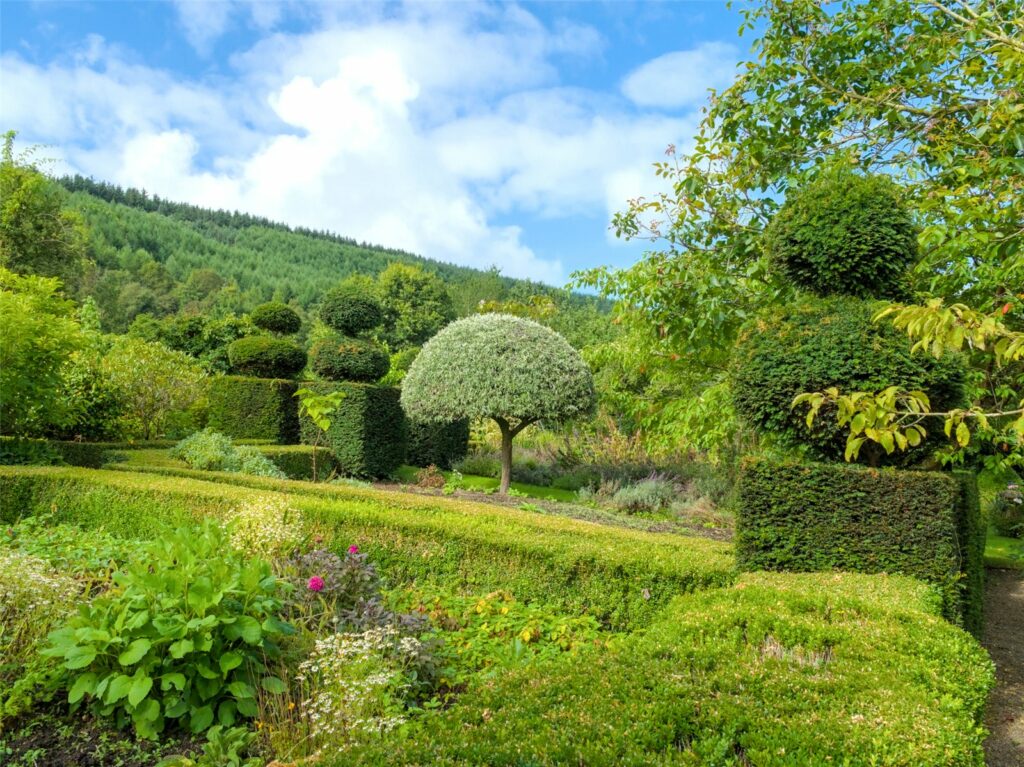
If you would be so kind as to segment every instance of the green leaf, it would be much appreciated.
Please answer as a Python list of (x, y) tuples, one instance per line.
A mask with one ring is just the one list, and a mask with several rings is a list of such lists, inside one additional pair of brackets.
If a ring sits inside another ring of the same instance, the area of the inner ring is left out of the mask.
[(70, 689), (68, 695), (68, 703), (75, 703), (82, 699), (85, 694), (94, 694), (97, 682), (97, 675), (91, 671), (78, 677)]
[(194, 733), (199, 733), (207, 730), (213, 721), (214, 715), (213, 708), (209, 705), (205, 705), (194, 710), (190, 717), (189, 729)]
[(970, 431), (965, 422), (961, 421), (956, 428), (956, 439), (959, 445), (962, 447), (966, 446), (970, 440)]
[(152, 646), (150, 640), (146, 639), (137, 639), (130, 644), (127, 649), (118, 656), (119, 663), (124, 666), (129, 666), (135, 664), (143, 658)]
[(75, 645), (69, 649), (64, 653), (65, 663), (65, 667), (69, 669), (74, 669), (83, 668), (89, 665), (95, 658), (97, 654), (96, 648), (89, 646), (83, 646)]
[(186, 639), (182, 639), (171, 644), (168, 649), (169, 653), (172, 658), (179, 659), (191, 652), (194, 648), (194, 643), (190, 640)]
[(243, 658), (242, 654), (236, 651), (229, 651), (220, 656), (219, 663), (221, 671), (225, 675), (233, 669), (241, 665)]
[(137, 674), (134, 678), (128, 694), (128, 702), (133, 706), (137, 706), (149, 693), (153, 685), (153, 680), (150, 676), (146, 675)]
[(159, 702), (153, 699), (149, 699), (143, 701), (132, 713), (133, 722), (153, 722), (160, 716), (160, 706)]
[(268, 692), (276, 694), (280, 694), (287, 691), (287, 686), (281, 679), (275, 676), (267, 676), (262, 678), (261, 683), (262, 688)]
[(228, 690), (238, 700), (253, 698), (255, 697), (255, 690), (249, 684), (239, 681), (235, 681), (226, 686)]
[(251, 645), (258, 644), (262, 638), (262, 629), (260, 623), (253, 617), (244, 615), (239, 617), (233, 627), (237, 631), (238, 635), (242, 640)]
[(108, 705), (116, 702), (127, 696), (131, 688), (133, 681), (132, 677), (122, 674), (118, 674), (110, 683), (107, 688), (104, 700)]
[(171, 672), (173, 673), (164, 674), (161, 678), (161, 690), (166, 691), (172, 688), (182, 691), (184, 689), (186, 681), (184, 674), (177, 672)]

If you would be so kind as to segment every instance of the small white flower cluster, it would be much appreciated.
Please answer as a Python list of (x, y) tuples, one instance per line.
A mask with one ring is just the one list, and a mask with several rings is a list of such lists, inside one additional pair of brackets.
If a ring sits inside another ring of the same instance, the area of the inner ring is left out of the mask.
[(53, 572), (46, 560), (16, 552), (0, 550), (0, 665), (17, 664), (42, 640), (55, 624), (74, 609), (81, 590), (78, 583), (70, 576)]
[(393, 626), (374, 627), (364, 632), (335, 634), (317, 641), (309, 658), (300, 665), (298, 679), (305, 682), (311, 694), (303, 703), (303, 714), (325, 750), (343, 751), (348, 741), (358, 734), (384, 733), (406, 722), (401, 695), (407, 683), (403, 670), (424, 652), (424, 644), (415, 638), (404, 636)]
[(301, 542), (304, 532), (299, 512), (291, 508), (281, 499), (264, 496), (251, 499), (228, 516), (225, 523), (233, 547), (247, 554), (272, 559), (286, 555)]

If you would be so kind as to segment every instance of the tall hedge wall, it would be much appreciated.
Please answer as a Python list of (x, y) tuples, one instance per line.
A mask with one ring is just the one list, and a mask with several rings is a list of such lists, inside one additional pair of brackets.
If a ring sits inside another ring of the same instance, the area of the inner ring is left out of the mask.
[[(404, 462), (406, 456), (407, 422), (399, 402), (399, 389), (390, 387), (350, 382), (316, 382), (302, 385), (320, 393), (342, 391), (345, 395), (338, 409), (331, 417), (331, 425), (325, 441), (342, 473), (352, 476), (377, 478), (388, 476)], [(302, 418), (301, 437), (303, 443), (312, 444), (317, 432), (316, 428), (308, 419)]]
[(468, 419), (464, 419), (448, 424), (435, 424), (410, 421), (408, 425), (408, 446), (406, 462), (412, 466), (425, 467), (434, 465), (446, 470), (451, 469), (453, 464), (466, 456), (468, 448), (470, 428)]
[(840, 570), (868, 573), (898, 573), (914, 576), (936, 585), (942, 594), (944, 615), (974, 632), (980, 628), (983, 567), (977, 542), (981, 524), (974, 481), (947, 473), (871, 469), (841, 464), (794, 464), (763, 459), (748, 459), (739, 476), (736, 546), (739, 569), (806, 572)]
[(279, 444), (297, 444), (299, 440), (298, 404), (294, 396), (298, 385), (293, 381), (278, 379), (267, 379), (236, 376), (224, 376), (213, 380), (209, 390), (209, 411), (208, 426), (214, 430), (236, 439), (268, 439)]

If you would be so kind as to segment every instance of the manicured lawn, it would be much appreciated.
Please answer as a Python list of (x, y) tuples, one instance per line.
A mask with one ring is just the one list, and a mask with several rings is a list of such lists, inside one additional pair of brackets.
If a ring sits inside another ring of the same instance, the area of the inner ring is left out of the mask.
[[(525, 496), (538, 499), (571, 502), (576, 501), (577, 495), (575, 491), (516, 482), (511, 482), (511, 489)], [(463, 474), (459, 489), (485, 492), (498, 490), (500, 479)], [(396, 472), (396, 477), (405, 483), (416, 483), (416, 473), (421, 469), (410, 466), (402, 466)], [(443, 471), (445, 478), (450, 480), (454, 472)]]
[(989, 528), (985, 552), (985, 565), (991, 567), (1013, 569), (1024, 569), (1024, 540), (1010, 538), (998, 535), (993, 528)]

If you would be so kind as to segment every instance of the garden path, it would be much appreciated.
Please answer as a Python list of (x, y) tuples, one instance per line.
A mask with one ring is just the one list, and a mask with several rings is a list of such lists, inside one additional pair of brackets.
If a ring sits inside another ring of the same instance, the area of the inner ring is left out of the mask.
[(1018, 570), (990, 569), (987, 574), (986, 601), (986, 625), (983, 640), (997, 667), (997, 685), (990, 698), (986, 714), (986, 723), (991, 733), (985, 744), (987, 767), (1022, 767), (1024, 763), (1024, 571)]

